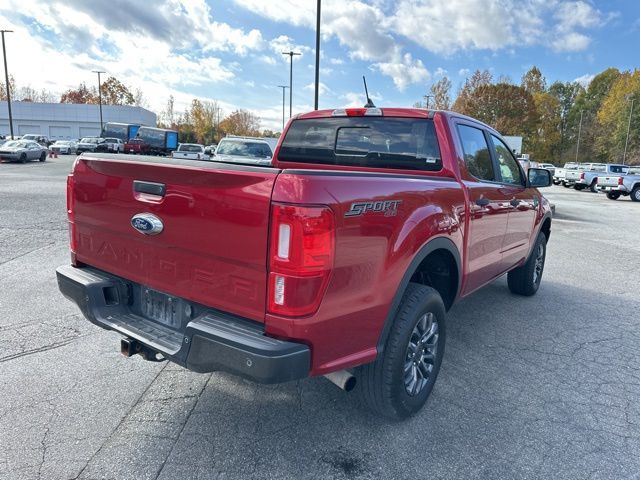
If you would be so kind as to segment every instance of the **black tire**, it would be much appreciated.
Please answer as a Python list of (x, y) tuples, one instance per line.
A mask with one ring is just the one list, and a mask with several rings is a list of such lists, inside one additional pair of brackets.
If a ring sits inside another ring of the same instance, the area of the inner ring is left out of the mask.
[(512, 293), (525, 296), (533, 296), (537, 291), (541, 282), (543, 273), (546, 256), (546, 237), (544, 233), (540, 232), (529, 257), (524, 265), (516, 268), (508, 273), (508, 287)]
[(563, 182), (562, 185), (563, 187), (567, 188), (571, 188), (571, 185), (566, 183), (567, 182)]
[[(397, 312), (383, 350), (374, 362), (357, 368), (355, 373), (357, 378), (357, 388), (364, 403), (373, 412), (395, 420), (407, 418), (419, 412), (426, 402), (434, 386), (441, 364), (444, 351), (446, 335), (445, 322), (445, 306), (439, 294), (435, 289), (416, 283), (410, 283), (405, 292)], [(429, 342), (418, 341), (420, 335), (423, 341), (428, 334)], [(424, 322), (425, 334), (419, 331)]]
[(40, 155), (39, 161), (41, 162), (45, 162), (47, 157), (47, 154), (45, 152), (41, 152), (43, 153)]
[(632, 201), (639, 202), (640, 200), (640, 185), (636, 185), (632, 190), (630, 196)]
[(27, 158), (26, 153), (24, 153), (22, 154), (21, 155), (19, 160), (21, 164), (22, 162), (23, 164), (27, 162)]
[(597, 186), (597, 182), (598, 181), (594, 180), (589, 187), (590, 191), (593, 193), (598, 193)]
[(580, 191), (586, 188), (586, 186), (581, 184), (574, 184), (573, 188), (578, 191)]
[(622, 195), (618, 192), (612, 191), (610, 191), (606, 193), (607, 198), (611, 200), (616, 200)]

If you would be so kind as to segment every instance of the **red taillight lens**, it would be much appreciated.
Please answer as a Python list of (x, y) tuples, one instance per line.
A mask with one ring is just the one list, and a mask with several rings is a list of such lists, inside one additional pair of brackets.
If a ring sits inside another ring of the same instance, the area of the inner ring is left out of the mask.
[(580, 175), (580, 179), (583, 180), (584, 180), (585, 176), (585, 174), (583, 171)]
[(618, 185), (623, 185), (623, 181), (624, 181), (623, 177), (618, 177)]
[(74, 178), (72, 173), (67, 176), (67, 188), (66, 192), (67, 208), (67, 213), (69, 228), (69, 238), (70, 242), (69, 244), (72, 255), (72, 260), (75, 256), (77, 243), (75, 224), (74, 199)]
[(295, 317), (310, 315), (317, 310), (327, 285), (334, 261), (335, 236), (335, 223), (333, 211), (327, 207), (274, 204), (272, 208), (268, 305), (269, 312), (280, 315)]

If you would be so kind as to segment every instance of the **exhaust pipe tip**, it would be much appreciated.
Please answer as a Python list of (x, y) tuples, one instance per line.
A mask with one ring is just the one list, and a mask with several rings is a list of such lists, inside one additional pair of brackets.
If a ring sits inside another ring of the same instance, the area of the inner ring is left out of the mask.
[(340, 371), (334, 372), (324, 375), (325, 378), (330, 381), (335, 385), (347, 392), (351, 391), (355, 388), (357, 381), (355, 376), (346, 370), (342, 370)]

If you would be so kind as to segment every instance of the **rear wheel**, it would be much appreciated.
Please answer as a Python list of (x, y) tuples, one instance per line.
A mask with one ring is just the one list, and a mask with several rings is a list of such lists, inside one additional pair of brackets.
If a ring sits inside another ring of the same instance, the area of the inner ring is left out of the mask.
[(566, 188), (571, 188), (571, 185), (565, 182), (562, 182), (562, 186)]
[(594, 180), (589, 187), (589, 188), (592, 193), (596, 193), (598, 192), (597, 187), (597, 182), (598, 181)]
[(640, 202), (640, 185), (634, 187), (630, 194), (632, 201)]
[(580, 191), (587, 187), (586, 186), (581, 184), (575, 184), (574, 187), (575, 190)]
[(610, 191), (606, 193), (607, 198), (611, 200), (616, 200), (622, 195), (618, 192), (612, 191)]
[(356, 372), (359, 392), (365, 404), (374, 412), (393, 419), (403, 419), (415, 414), (423, 407), (433, 388), (440, 368), (445, 346), (445, 307), (440, 295), (435, 289), (416, 283), (409, 283), (397, 312), (383, 351), (373, 363), (359, 367)]
[(508, 273), (508, 287), (512, 293), (525, 296), (531, 296), (536, 293), (540, 285), (544, 268), (546, 256), (546, 237), (544, 233), (540, 232), (538, 236), (533, 249), (525, 264), (513, 270)]
[(27, 157), (26, 153), (22, 153), (24, 154), (21, 154), (19, 161), (22, 163), (26, 163), (27, 161)]
[(46, 158), (46, 152), (42, 152), (39, 159), (40, 162), (45, 162)]

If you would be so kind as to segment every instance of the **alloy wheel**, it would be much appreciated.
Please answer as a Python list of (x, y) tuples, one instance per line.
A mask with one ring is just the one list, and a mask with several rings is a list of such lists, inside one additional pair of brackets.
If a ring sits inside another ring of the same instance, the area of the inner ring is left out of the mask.
[(436, 316), (431, 312), (427, 312), (419, 318), (411, 334), (407, 348), (404, 366), (404, 380), (406, 392), (410, 396), (416, 396), (423, 390), (431, 378), (437, 353), (438, 343), (438, 324)]

